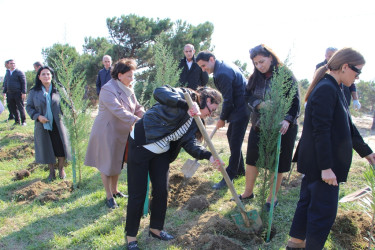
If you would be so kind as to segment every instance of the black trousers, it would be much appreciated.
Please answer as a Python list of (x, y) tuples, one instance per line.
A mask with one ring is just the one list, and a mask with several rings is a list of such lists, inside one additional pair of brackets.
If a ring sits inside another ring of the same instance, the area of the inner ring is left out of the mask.
[(139, 123), (135, 127), (135, 141), (129, 135), (128, 156), (128, 163), (127, 161), (128, 174), (127, 178), (128, 182), (128, 200), (125, 231), (127, 236), (136, 237), (139, 227), (141, 217), (143, 213), (143, 208), (146, 196), (148, 175), (149, 173), (152, 186), (152, 201), (150, 221), (150, 228), (161, 230), (163, 230), (164, 223), (167, 206), (168, 188), (168, 176), (169, 172), (170, 156), (168, 151), (161, 154), (155, 154), (141, 146), (144, 143), (139, 143), (139, 139), (137, 129), (143, 130), (143, 125), (138, 127)]
[(242, 145), (248, 124), (249, 120), (248, 116), (244, 115), (242, 119), (232, 122), (230, 122), (228, 128), (227, 133), (227, 137), (230, 149), (230, 153), (231, 153), (228, 166), (226, 170), (231, 180), (233, 180), (238, 174), (245, 173), (244, 162), (242, 151)]
[(335, 186), (329, 185), (321, 180), (310, 182), (308, 182), (306, 177), (304, 177), (301, 184), (300, 196), (295, 213), (289, 235), (302, 240), (306, 240), (306, 250), (323, 249), (326, 240), (336, 217), (338, 205), (339, 186)]
[[(15, 123), (20, 123), (20, 117), (21, 119), (21, 123), (25, 122), (26, 121), (26, 117), (25, 112), (24, 103), (22, 99), (22, 94), (21, 92), (17, 92), (11, 93), (8, 92), (7, 95), (8, 103), (10, 111), (14, 116), (15, 119)], [(18, 113), (17, 111), (18, 109)]]
[(7, 101), (6, 99), (7, 103), (7, 107), (9, 112), (9, 115), (8, 120), (14, 119), (14, 115), (11, 111), (11, 109), (9, 103), (8, 95), (6, 93), (7, 99), (6, 97)]

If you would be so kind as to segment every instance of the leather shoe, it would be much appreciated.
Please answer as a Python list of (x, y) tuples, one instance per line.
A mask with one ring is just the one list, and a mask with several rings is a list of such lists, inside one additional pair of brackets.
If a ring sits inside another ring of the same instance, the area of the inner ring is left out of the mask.
[(111, 199), (106, 199), (106, 204), (108, 208), (110, 208), (114, 209), (118, 207), (118, 206), (115, 200), (113, 199), (115, 198), (109, 198)]
[(289, 240), (286, 247), (286, 250), (296, 250), (305, 249), (306, 245), (306, 243), (305, 242), (297, 243), (293, 242), (290, 240)]
[(160, 231), (160, 236), (159, 236), (155, 234), (150, 230), (149, 231), (149, 236), (153, 236), (151, 237), (156, 238), (160, 240), (167, 241), (174, 239), (174, 237), (166, 232), (164, 231)]
[(125, 193), (119, 192), (115, 194), (113, 194), (114, 199), (115, 198), (125, 198), (129, 196), (124, 194)]
[[(246, 197), (242, 197), (241, 193), (239, 196), (238, 194), (238, 198), (242, 201), (244, 201), (249, 200), (254, 198), (254, 194), (249, 195), (251, 196)], [(234, 201), (234, 198), (231, 198), (230, 201)]]
[(127, 244), (127, 249), (132, 250), (139, 250), (139, 248), (137, 242), (138, 241), (133, 241)]
[(219, 190), (227, 186), (226, 181), (225, 183), (225, 179), (222, 179), (221, 181), (215, 184), (214, 184), (212, 188), (216, 190)]
[[(265, 208), (268, 213), (270, 211), (271, 203), (270, 202), (266, 202), (265, 204)], [(277, 199), (274, 203), (274, 208), (278, 205), (278, 201)]]

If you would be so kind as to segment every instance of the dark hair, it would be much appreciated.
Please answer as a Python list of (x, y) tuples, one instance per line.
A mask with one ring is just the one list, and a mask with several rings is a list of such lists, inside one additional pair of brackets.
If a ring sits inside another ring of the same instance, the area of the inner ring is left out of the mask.
[(118, 74), (121, 73), (123, 74), (131, 70), (136, 70), (137, 66), (136, 62), (134, 59), (130, 58), (125, 58), (118, 60), (113, 67), (111, 71), (111, 77), (114, 79), (118, 80)]
[(42, 67), (43, 66), (41, 62), (38, 61), (34, 63), (33, 66), (40, 67)]
[(207, 105), (207, 98), (209, 98), (211, 99), (211, 103), (216, 104), (220, 104), (222, 101), (222, 96), (220, 92), (215, 89), (208, 87), (200, 87), (196, 90), (197, 96), (197, 102), (199, 105), (200, 109), (204, 109)]
[[(273, 51), (270, 48), (263, 44), (261, 44), (249, 50), (250, 55), (250, 59), (253, 61), (254, 58), (259, 55), (266, 57), (272, 56), (272, 62), (269, 70), (272, 72), (280, 66), (284, 65), (283, 64)], [(245, 87), (249, 90), (251, 90), (257, 86), (255, 85), (261, 81), (264, 81), (264, 74), (263, 74), (254, 66), (254, 70), (248, 81), (247, 87)]]
[(214, 54), (211, 52), (207, 50), (199, 52), (196, 58), (196, 60), (197, 62), (201, 60), (208, 62), (211, 56), (212, 57), (214, 58), (212, 59), (216, 59)]
[(42, 66), (38, 69), (35, 80), (35, 85), (31, 88), (37, 90), (42, 90), (42, 87), (43, 85), (40, 79), (39, 78), (40, 75), (42, 70), (47, 69), (51, 72), (52, 77), (52, 81), (51, 82), (53, 90), (55, 89), (54, 81), (55, 75), (54, 70), (48, 66)]
[(342, 66), (345, 64), (350, 64), (355, 66), (365, 64), (365, 60), (363, 56), (357, 51), (351, 48), (344, 48), (335, 52), (327, 63), (327, 64), (322, 66), (316, 70), (314, 77), (309, 87), (305, 96), (305, 101), (307, 101), (309, 96), (318, 83), (324, 76), (327, 72), (328, 71), (334, 71), (341, 70)]

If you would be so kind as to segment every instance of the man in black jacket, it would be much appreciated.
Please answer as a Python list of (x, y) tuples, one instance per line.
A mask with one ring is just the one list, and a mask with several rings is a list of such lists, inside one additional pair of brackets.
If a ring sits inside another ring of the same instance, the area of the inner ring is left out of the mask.
[[(26, 78), (24, 73), (16, 68), (15, 60), (11, 59), (9, 61), (9, 74), (6, 78), (4, 82), (4, 87), (3, 94), (7, 96), (7, 100), (9, 107), (15, 118), (15, 124), (20, 124), (20, 117), (22, 126), (26, 126), (26, 118), (24, 105), (24, 101), (26, 97), (26, 89), (27, 91), (26, 82)], [(17, 112), (18, 109), (19, 115)]]
[[(8, 76), (9, 78), (9, 72), (10, 74), (9, 67), (9, 60), (6, 60), (5, 62), (6, 72), (4, 78), (3, 84), (3, 88), (5, 88), (5, 83)], [(11, 112), (11, 110), (9, 106), (8, 99), (6, 99), (7, 103), (7, 105), (9, 113), (8, 119), (6, 121), (14, 119), (14, 116)], [(5, 94), (4, 97), (4, 101), (6, 97), (6, 96)]]
[[(197, 56), (196, 61), (203, 71), (209, 73), (207, 74), (213, 73), (214, 83), (217, 89), (221, 92), (224, 101), (222, 107), (220, 118), (216, 125), (218, 129), (225, 126), (226, 120), (229, 124), (227, 132), (227, 137), (231, 153), (228, 166), (226, 170), (231, 180), (235, 178), (239, 175), (244, 175), (245, 173), (243, 156), (241, 150), (244, 137), (249, 120), (250, 114), (246, 104), (244, 95), (247, 82), (245, 78), (238, 67), (216, 59), (212, 53), (208, 51), (202, 51)], [(213, 188), (218, 190), (226, 186), (226, 182), (223, 178), (219, 183), (215, 184)]]
[(181, 59), (179, 65), (179, 69), (182, 69), (182, 72), (181, 72), (179, 81), (182, 87), (187, 87), (196, 90), (198, 87), (207, 85), (208, 80), (208, 76), (207, 72), (203, 72), (202, 70), (196, 62), (195, 55), (194, 57), (195, 52), (194, 47), (192, 44), (186, 44), (184, 47), (184, 52), (185, 58)]

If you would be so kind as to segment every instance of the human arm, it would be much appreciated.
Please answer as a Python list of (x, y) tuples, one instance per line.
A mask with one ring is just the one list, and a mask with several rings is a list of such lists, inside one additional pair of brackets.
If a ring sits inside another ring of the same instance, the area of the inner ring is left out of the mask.
[(97, 76), (96, 83), (96, 87), (97, 95), (99, 96), (101, 88), (101, 87), (100, 72), (100, 70)]
[(156, 101), (157, 101), (161, 104), (171, 107), (177, 107), (183, 109), (187, 111), (189, 108), (187, 103), (183, 96), (183, 93), (180, 88), (174, 88), (168, 85), (164, 85), (155, 89), (153, 95)]
[(38, 118), (41, 114), (36, 107), (34, 102), (34, 98), (36, 94), (36, 92), (35, 90), (31, 90), (29, 94), (27, 99), (26, 110), (32, 120), (37, 120)]
[(215, 77), (215, 84), (219, 91), (221, 92), (223, 100), (222, 109), (220, 116), (220, 120), (224, 121), (228, 119), (231, 113), (234, 109), (233, 90), (233, 88), (234, 74), (230, 74), (230, 72), (222, 72), (222, 73), (216, 76)]
[(23, 99), (25, 99), (26, 95), (27, 87), (26, 77), (25, 75), (22, 71), (18, 71), (18, 78), (20, 83), (21, 89), (21, 91)]

